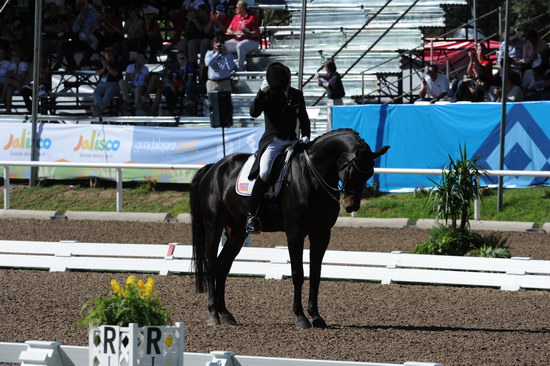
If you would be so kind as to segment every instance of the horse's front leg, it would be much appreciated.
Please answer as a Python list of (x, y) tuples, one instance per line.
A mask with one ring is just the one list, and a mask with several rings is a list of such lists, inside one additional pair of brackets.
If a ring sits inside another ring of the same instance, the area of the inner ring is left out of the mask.
[(314, 327), (325, 328), (327, 325), (323, 318), (319, 315), (318, 308), (318, 294), (320, 282), (321, 270), (322, 261), (330, 240), (330, 228), (329, 230), (319, 231), (309, 234), (310, 244), (310, 286), (308, 306), (308, 312), (312, 318), (312, 323)]
[(294, 289), (293, 311), (297, 318), (296, 323), (296, 327), (302, 329), (310, 328), (311, 325), (304, 312), (301, 297), (302, 299), (302, 289), (304, 280), (303, 261), (303, 257), (304, 237), (298, 230), (294, 230), (290, 233), (287, 231), (288, 248), (291, 262), (291, 270)]

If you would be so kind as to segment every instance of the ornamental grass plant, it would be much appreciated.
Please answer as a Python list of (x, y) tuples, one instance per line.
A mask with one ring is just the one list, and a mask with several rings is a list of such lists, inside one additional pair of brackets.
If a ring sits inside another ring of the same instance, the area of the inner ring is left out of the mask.
[(97, 297), (89, 300), (81, 307), (81, 312), (88, 310), (88, 314), (77, 322), (78, 326), (90, 326), (94, 327), (104, 325), (128, 326), (129, 323), (137, 323), (139, 327), (150, 326), (159, 326), (171, 324), (170, 311), (164, 308), (164, 305), (154, 290), (154, 279), (148, 278), (146, 282), (138, 280), (133, 275), (128, 277), (123, 288), (115, 279), (111, 280), (111, 285), (112, 291), (110, 296), (106, 297)]
[(431, 213), (436, 213), (436, 219), (444, 221), (445, 226), (440, 226), (432, 229), (429, 234), (429, 239), (425, 242), (417, 244), (414, 253), (420, 254), (494, 257), (507, 258), (511, 256), (506, 245), (506, 239), (498, 234), (490, 234), (486, 236), (470, 231), (469, 221), (472, 213), (472, 202), (476, 199), (481, 199), (481, 187), (479, 183), (481, 177), (486, 175), (477, 164), (478, 156), (468, 160), (466, 147), (459, 146), (460, 158), (456, 160), (449, 155), (450, 162), (447, 168), (442, 171), (441, 180), (437, 182), (430, 179), (434, 184), (427, 197), (426, 204), (431, 206)]

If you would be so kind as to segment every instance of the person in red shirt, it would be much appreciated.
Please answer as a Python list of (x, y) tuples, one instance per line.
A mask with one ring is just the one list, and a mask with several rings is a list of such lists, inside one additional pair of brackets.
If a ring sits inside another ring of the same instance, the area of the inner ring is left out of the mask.
[(260, 26), (258, 18), (248, 12), (248, 3), (242, 0), (237, 2), (236, 9), (237, 13), (233, 18), (226, 32), (227, 35), (233, 36), (233, 38), (226, 41), (225, 46), (228, 51), (237, 54), (237, 68), (240, 72), (245, 69), (245, 63), (247, 54), (259, 48), (260, 42)]

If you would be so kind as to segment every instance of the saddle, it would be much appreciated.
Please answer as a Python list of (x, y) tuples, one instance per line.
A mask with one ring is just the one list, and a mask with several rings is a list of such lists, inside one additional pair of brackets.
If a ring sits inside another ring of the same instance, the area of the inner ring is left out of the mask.
[[(286, 149), (274, 159), (270, 171), (268, 183), (268, 188), (265, 194), (265, 198), (274, 198), (278, 196), (281, 191), (288, 173), (290, 165), (290, 161), (293, 155), (297, 142)], [(244, 164), (239, 173), (236, 183), (236, 192), (242, 196), (251, 196), (252, 190), (256, 179), (252, 180), (247, 179), (249, 175), (256, 157), (255, 155), (251, 155)]]

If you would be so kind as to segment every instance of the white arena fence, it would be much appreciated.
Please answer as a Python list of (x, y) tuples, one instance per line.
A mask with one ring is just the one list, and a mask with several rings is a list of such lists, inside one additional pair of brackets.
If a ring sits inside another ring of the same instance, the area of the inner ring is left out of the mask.
[[(21, 365), (44, 366), (79, 366), (88, 365), (88, 347), (61, 345), (55, 342), (37, 341), (28, 341), (24, 343), (14, 343), (0, 342), (0, 362), (22, 362)], [(183, 361), (185, 366), (444, 366), (440, 363), (422, 362), (407, 362), (399, 364), (339, 361), (296, 359), (237, 355), (232, 352), (222, 351), (213, 351), (209, 353), (197, 353), (183, 352)]]
[[(550, 290), (550, 261), (534, 260), (529, 257), (514, 257), (509, 259), (409, 254), (399, 251), (386, 253), (328, 250), (323, 258), (322, 279), (335, 279), (377, 281), (383, 284), (397, 283), (438, 284), (491, 287), (506, 290), (533, 289)], [(83, 243), (72, 241), (50, 242), (0, 240), (0, 267), (13, 268), (42, 269), (52, 271), (84, 270), (158, 273), (162, 275), (177, 273), (192, 274), (194, 270), (191, 260), (192, 256), (192, 246), (172, 243), (166, 245)], [(281, 279), (291, 276), (290, 258), (286, 246), (272, 248), (243, 247), (231, 268), (230, 274), (259, 276), (269, 279)], [(309, 249), (304, 251), (304, 273), (309, 274)]]
[[(99, 168), (116, 169), (116, 212), (122, 212), (122, 169), (177, 169), (196, 170), (200, 169), (203, 165), (195, 164), (138, 164), (116, 163), (87, 163), (65, 162), (8, 161), (0, 161), (0, 166), (3, 166), (4, 172), (4, 184), (3, 188), (4, 200), (4, 209), (10, 209), (10, 188), (9, 167), (14, 166), (42, 167), (87, 168)], [(439, 169), (413, 169), (391, 168), (375, 168), (373, 173), (378, 174), (440, 175), (445, 170)], [(508, 170), (481, 170), (482, 174), (489, 176), (512, 176), (541, 177), (550, 178), (550, 171), (530, 171)], [(479, 199), (475, 203), (474, 219), (479, 221), (480, 217), (481, 203)]]

